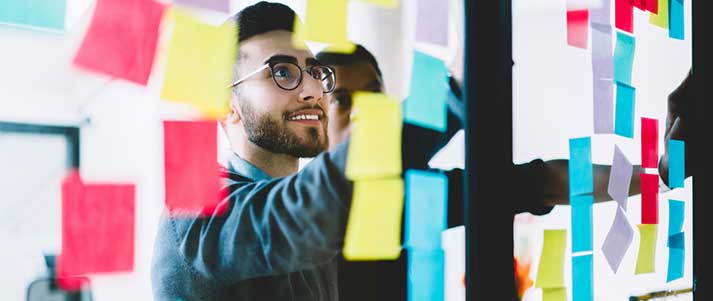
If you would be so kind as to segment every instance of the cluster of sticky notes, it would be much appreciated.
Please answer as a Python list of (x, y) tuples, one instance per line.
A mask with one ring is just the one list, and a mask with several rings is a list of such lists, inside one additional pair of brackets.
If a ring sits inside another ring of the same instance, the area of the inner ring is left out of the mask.
[[(542, 251), (539, 262), (535, 287), (542, 288), (544, 294), (559, 296), (565, 291), (564, 284), (564, 260), (566, 245), (566, 238), (567, 232), (563, 229), (545, 229), (543, 235), (543, 242)], [(550, 300), (566, 300), (565, 299), (555, 299)]]
[(439, 59), (418, 51), (414, 51), (409, 97), (403, 102), (404, 118), (405, 122), (441, 132), (445, 131), (447, 127), (447, 98), (449, 94), (448, 77), (448, 72), (444, 62)]
[(601, 249), (610, 268), (616, 273), (626, 253), (632, 242), (634, 234), (633, 229), (623, 209), (619, 205), (614, 220), (606, 237)]
[(0, 24), (4, 23), (22, 26), (54, 30), (64, 30), (66, 9), (67, 5), (66, 0), (4, 0), (0, 2)]
[(330, 52), (338, 52), (351, 53), (356, 49), (356, 45), (350, 42), (347, 37), (347, 31), (348, 17), (347, 10), (348, 0), (308, 0), (306, 4), (306, 11), (304, 24), (299, 18), (295, 18), (294, 32), (296, 37), (293, 40), (295, 47), (302, 48), (306, 48), (305, 40), (328, 44)]
[(133, 184), (102, 183), (85, 183), (81, 178), (78, 171), (72, 171), (64, 179), (62, 185), (62, 241), (57, 270), (58, 276), (62, 278), (92, 273), (123, 272), (133, 270), (134, 260), (135, 198), (135, 188)]
[(685, 257), (685, 235), (682, 231), (684, 216), (685, 203), (682, 201), (670, 199), (669, 202), (669, 222), (667, 246), (669, 250), (669, 256), (667, 272), (667, 283), (683, 277)]
[(417, 14), (415, 36), (416, 42), (419, 42), (442, 46), (448, 46), (449, 5), (449, 1), (435, 0), (416, 0)]

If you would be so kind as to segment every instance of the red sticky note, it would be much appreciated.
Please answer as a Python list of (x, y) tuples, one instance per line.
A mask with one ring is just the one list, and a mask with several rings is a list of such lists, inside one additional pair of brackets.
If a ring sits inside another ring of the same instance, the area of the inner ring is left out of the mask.
[(92, 273), (120, 272), (133, 270), (134, 258), (135, 192), (134, 184), (92, 183), (83, 183), (78, 172), (73, 171), (64, 180), (62, 184), (62, 244), (57, 269), (58, 277), (68, 280), (62, 283), (71, 289), (82, 283), (73, 280), (74, 276)]
[(635, 7), (643, 11), (647, 10), (646, 9), (646, 1), (649, 1), (647, 0), (630, 0), (631, 4)]
[(633, 34), (633, 6), (630, 0), (615, 0), (615, 24), (616, 28)]
[(220, 213), (214, 211), (219, 208), (219, 203), (222, 197), (219, 191), (220, 187), (220, 170), (217, 160), (217, 125), (215, 121), (164, 121), (165, 183), (165, 203), (171, 215), (196, 215), (203, 216)]
[(587, 48), (588, 35), (589, 23), (589, 10), (572, 10), (567, 12), (567, 41), (568, 45), (585, 49)]
[(654, 14), (658, 14), (658, 0), (645, 0), (646, 2), (646, 10)]
[(159, 27), (166, 6), (153, 0), (98, 0), (90, 26), (73, 61), (75, 66), (111, 76), (128, 80), (146, 86), (153, 65), (159, 34)]
[(642, 167), (645, 168), (658, 168), (658, 122), (656, 119), (646, 118), (641, 118), (641, 145)]
[(656, 174), (646, 174), (642, 173), (640, 177), (642, 206), (641, 213), (641, 224), (658, 224), (658, 180), (659, 176)]

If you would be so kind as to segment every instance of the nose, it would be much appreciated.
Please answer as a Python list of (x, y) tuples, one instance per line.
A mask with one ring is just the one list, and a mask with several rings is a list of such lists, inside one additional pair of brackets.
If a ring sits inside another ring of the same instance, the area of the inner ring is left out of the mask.
[(300, 96), (300, 100), (303, 102), (311, 102), (309, 101), (319, 102), (323, 101), (324, 97), (324, 93), (320, 82), (309, 74), (305, 72), (303, 75), (303, 80), (301, 85)]

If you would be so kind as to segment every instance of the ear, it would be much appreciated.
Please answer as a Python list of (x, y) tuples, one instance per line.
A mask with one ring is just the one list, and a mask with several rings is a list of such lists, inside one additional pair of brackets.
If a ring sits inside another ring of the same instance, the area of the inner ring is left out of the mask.
[(226, 118), (226, 123), (229, 124), (235, 124), (241, 121), (241, 116), (237, 102), (238, 101), (236, 97), (234, 95), (229, 103), (229, 112)]

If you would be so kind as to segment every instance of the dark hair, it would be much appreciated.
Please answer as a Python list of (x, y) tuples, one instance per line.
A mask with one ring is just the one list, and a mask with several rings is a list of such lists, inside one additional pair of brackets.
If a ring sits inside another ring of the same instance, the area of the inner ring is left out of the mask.
[(357, 44), (355, 52), (349, 54), (341, 53), (326, 52), (326, 51), (321, 52), (316, 55), (317, 60), (326, 65), (351, 65), (360, 62), (367, 62), (371, 64), (374, 68), (380, 78), (382, 77), (382, 73), (379, 67), (378, 63), (373, 55), (365, 48), (361, 45)]
[(259, 3), (246, 7), (234, 16), (234, 20), (238, 26), (238, 41), (241, 42), (254, 36), (275, 30), (286, 30), (292, 32), (294, 31), (294, 25), (296, 14), (292, 9), (285, 5), (278, 3), (274, 3), (263, 1)]

